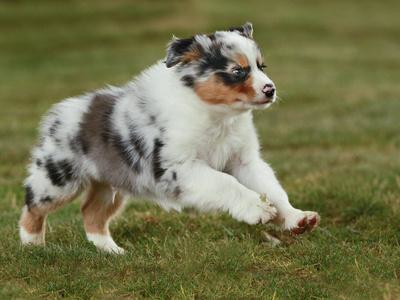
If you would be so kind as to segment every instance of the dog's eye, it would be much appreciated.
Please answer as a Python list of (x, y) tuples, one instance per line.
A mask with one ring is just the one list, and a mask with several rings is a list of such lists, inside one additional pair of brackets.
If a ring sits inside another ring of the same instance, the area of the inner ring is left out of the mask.
[(232, 72), (235, 76), (235, 77), (239, 78), (243, 78), (246, 77), (247, 73), (244, 69), (240, 67), (237, 67), (233, 69)]
[(264, 64), (257, 64), (258, 69), (262, 71), (264, 71), (265, 67), (266, 68), (268, 67)]

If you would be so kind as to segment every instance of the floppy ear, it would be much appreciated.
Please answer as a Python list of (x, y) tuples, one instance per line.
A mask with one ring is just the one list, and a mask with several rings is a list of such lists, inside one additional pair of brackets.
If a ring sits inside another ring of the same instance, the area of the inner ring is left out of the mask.
[(166, 66), (169, 68), (177, 64), (182, 61), (182, 59), (185, 53), (188, 52), (195, 41), (194, 37), (183, 39), (177, 38), (174, 36), (167, 46), (167, 51)]
[(230, 28), (229, 31), (236, 31), (240, 33), (242, 35), (248, 38), (252, 39), (253, 37), (253, 27), (252, 23), (248, 22), (247, 21), (244, 25), (237, 27)]

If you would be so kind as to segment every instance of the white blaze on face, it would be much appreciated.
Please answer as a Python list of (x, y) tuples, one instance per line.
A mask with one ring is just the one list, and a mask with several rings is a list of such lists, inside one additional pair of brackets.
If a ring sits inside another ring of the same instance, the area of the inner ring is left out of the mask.
[[(274, 86), (274, 84), (270, 78), (263, 72), (257, 68), (254, 71), (252, 67), (253, 83), (253, 87), (256, 93), (256, 97), (255, 101), (260, 101), (265, 98), (265, 94), (263, 92), (264, 87), (269, 84), (273, 86)], [(274, 95), (273, 101), (275, 100), (275, 96)]]

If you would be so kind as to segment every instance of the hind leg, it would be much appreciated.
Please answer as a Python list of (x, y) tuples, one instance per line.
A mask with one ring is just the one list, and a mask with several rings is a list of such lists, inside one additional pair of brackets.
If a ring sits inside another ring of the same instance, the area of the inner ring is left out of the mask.
[(49, 158), (45, 160), (36, 160), (36, 162), (32, 163), (29, 169), (30, 176), (25, 180), (25, 205), (22, 210), (22, 214), (19, 223), (19, 233), (22, 244), (32, 244), (39, 245), (45, 243), (45, 221), (48, 214), (63, 206), (74, 199), (78, 194), (80, 190), (80, 185), (77, 179), (75, 169), (72, 164), (66, 160), (58, 161), (54, 161)]
[(21, 243), (25, 245), (29, 244), (42, 245), (45, 243), (45, 223), (47, 216), (50, 212), (54, 211), (71, 201), (78, 195), (78, 191), (74, 191), (69, 193), (61, 193), (58, 195), (35, 196), (35, 188), (28, 185), (26, 187), (26, 203), (22, 210), (21, 217), (19, 223), (19, 231)]
[(47, 201), (50, 203), (43, 203), (36, 205), (30, 205), (32, 206), (24, 205), (19, 223), (19, 231), (20, 235), (21, 243), (25, 245), (31, 244), (36, 245), (45, 245), (45, 223), (47, 216), (50, 212), (54, 211), (74, 199), (76, 195), (71, 195), (73, 196), (57, 198)]
[(41, 245), (45, 243), (45, 224), (46, 214), (39, 214), (31, 212), (29, 208), (25, 205), (22, 211), (22, 214), (19, 223), (19, 231), (21, 243), (25, 245), (30, 244), (37, 245)]
[(87, 237), (96, 247), (104, 251), (117, 254), (123, 254), (124, 250), (117, 245), (112, 238), (109, 229), (109, 224), (111, 220), (123, 206), (124, 200), (122, 194), (112, 189), (109, 185), (93, 182), (88, 193), (86, 201), (83, 204), (81, 210), (83, 215), (84, 225)]

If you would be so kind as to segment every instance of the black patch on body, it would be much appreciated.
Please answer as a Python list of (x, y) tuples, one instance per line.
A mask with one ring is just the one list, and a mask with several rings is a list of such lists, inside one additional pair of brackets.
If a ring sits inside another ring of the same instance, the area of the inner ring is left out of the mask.
[(61, 121), (57, 119), (56, 119), (51, 126), (50, 125), (49, 132), (50, 136), (54, 136), (56, 133), (58, 129), (61, 124)]
[(153, 173), (154, 177), (156, 180), (157, 181), (163, 176), (166, 170), (167, 169), (162, 168), (161, 161), (161, 150), (164, 145), (164, 143), (158, 138), (157, 137), (154, 141), (153, 158)]
[(43, 203), (50, 202), (53, 200), (50, 196), (48, 196), (41, 198), (40, 201), (41, 202)]
[(76, 153), (82, 152), (83, 154), (87, 154), (89, 150), (89, 144), (84, 138), (81, 133), (80, 131), (77, 136), (70, 140), (69, 145), (72, 151)]
[(121, 136), (120, 136), (116, 134), (112, 136), (112, 144), (115, 149), (116, 149), (118, 154), (121, 158), (124, 163), (131, 167), (138, 173), (140, 173), (142, 169), (141, 166), (140, 162), (140, 158), (136, 160), (134, 159), (134, 155), (132, 155), (132, 146), (129, 141), (124, 141)]
[(54, 162), (52, 158), (48, 158), (45, 163), (45, 168), (47, 172), (48, 176), (51, 181), (53, 185), (60, 187), (65, 186), (74, 176), (74, 172), (73, 165), (67, 160), (63, 160), (56, 162)]
[(56, 165), (54, 163), (52, 159), (48, 159), (45, 164), (45, 167), (47, 171), (48, 176), (50, 179), (53, 185), (59, 186), (63, 186), (64, 184), (62, 179), (62, 175), (60, 174), (58, 169)]
[[(147, 149), (144, 137), (139, 134), (137, 128), (134, 124), (128, 124), (129, 134), (129, 139), (125, 140), (116, 132), (111, 136), (112, 144), (117, 151), (119, 155), (126, 164), (134, 169), (139, 174), (142, 170), (141, 163), (141, 159), (145, 157), (147, 152)], [(131, 122), (127, 117), (125, 122)]]
[[(102, 124), (101, 131), (101, 135), (102, 141), (106, 144), (109, 142), (112, 135), (112, 122), (111, 118), (114, 108), (114, 103), (112, 105), (107, 105), (102, 113), (101, 118), (102, 122), (100, 123)], [(97, 95), (93, 101), (96, 101)], [(114, 101), (114, 99), (113, 98), (113, 103)]]
[(172, 174), (172, 178), (175, 182), (177, 179), (177, 175), (176, 171), (173, 171)]
[[(146, 146), (144, 138), (138, 134), (136, 126), (135, 126), (131, 124), (129, 126), (129, 140), (131, 144), (134, 148), (137, 153), (138, 153), (140, 157), (144, 157), (146, 153)], [(153, 115), (154, 119), (155, 121), (155, 117)]]
[(31, 186), (27, 185), (25, 188), (25, 203), (28, 208), (33, 204), (34, 196), (33, 190), (32, 190)]
[(37, 159), (36, 162), (37, 167), (41, 167), (42, 165), (42, 161), (39, 159)]
[(186, 75), (182, 77), (181, 80), (183, 82), (185, 86), (189, 87), (193, 87), (194, 85), (194, 77), (190, 75)]
[(63, 174), (65, 181), (69, 181), (73, 178), (74, 174), (73, 165), (67, 160), (63, 160), (59, 162), (58, 163), (58, 167), (61, 173)]

